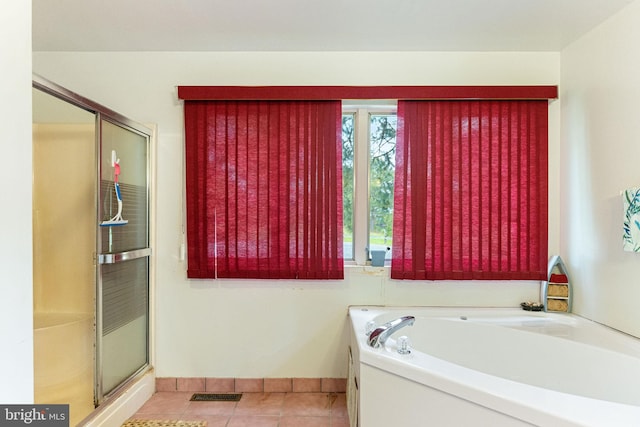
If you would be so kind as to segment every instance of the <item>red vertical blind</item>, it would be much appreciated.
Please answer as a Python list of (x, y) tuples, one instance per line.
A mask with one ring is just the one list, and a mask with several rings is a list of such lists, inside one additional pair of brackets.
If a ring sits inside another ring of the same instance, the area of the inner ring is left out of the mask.
[(189, 278), (274, 278), (343, 279), (341, 144), (341, 103), (337, 101), (185, 101), (188, 274)]
[(483, 279), (494, 280), (521, 279), (542, 280), (546, 279), (547, 253), (547, 182), (548, 101), (475, 100), (471, 101), (399, 101), (394, 206), (393, 255), (391, 277), (397, 279)]

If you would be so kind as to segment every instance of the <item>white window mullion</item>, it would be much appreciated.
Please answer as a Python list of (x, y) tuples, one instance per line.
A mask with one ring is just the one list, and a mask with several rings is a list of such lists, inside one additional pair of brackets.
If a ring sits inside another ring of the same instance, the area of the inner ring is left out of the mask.
[(368, 246), (369, 196), (369, 115), (367, 109), (358, 108), (355, 118), (354, 169), (354, 197), (353, 210), (354, 220), (353, 243), (354, 258), (357, 265), (364, 265), (368, 259), (367, 244)]

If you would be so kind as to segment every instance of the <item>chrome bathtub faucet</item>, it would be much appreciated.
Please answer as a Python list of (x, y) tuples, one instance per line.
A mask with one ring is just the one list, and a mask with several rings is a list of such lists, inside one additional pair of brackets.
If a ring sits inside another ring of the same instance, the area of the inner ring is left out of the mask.
[(414, 324), (415, 320), (415, 316), (404, 316), (388, 322), (377, 328), (370, 333), (368, 339), (368, 344), (372, 347), (377, 348), (383, 346), (389, 337), (398, 330), (406, 326), (410, 326)]

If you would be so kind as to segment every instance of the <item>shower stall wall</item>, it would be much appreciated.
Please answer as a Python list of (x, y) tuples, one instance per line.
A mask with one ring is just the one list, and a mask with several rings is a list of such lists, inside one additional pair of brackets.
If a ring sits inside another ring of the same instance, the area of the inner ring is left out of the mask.
[(71, 121), (55, 123), (52, 117), (47, 119), (39, 113), (33, 125), (33, 237), (34, 325), (34, 387), (36, 403), (59, 404), (70, 404), (70, 425), (74, 425), (94, 409), (95, 271), (93, 256), (96, 247), (95, 226), (95, 116), (88, 112), (74, 110), (60, 101), (44, 98), (42, 93), (34, 91), (34, 111), (44, 106), (55, 107), (58, 114), (65, 114)]
[(149, 213), (150, 199), (150, 144), (152, 132), (147, 128), (41, 78), (33, 77), (33, 153), (34, 347), (35, 404), (70, 404), (70, 425), (76, 425), (133, 380), (148, 370), (150, 365), (149, 302), (151, 255)]

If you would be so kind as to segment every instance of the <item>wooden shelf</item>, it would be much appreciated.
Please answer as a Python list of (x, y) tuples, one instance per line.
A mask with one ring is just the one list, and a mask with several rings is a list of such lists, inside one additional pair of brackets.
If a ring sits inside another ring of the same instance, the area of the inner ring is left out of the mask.
[(571, 312), (572, 298), (572, 285), (570, 281), (567, 269), (562, 260), (559, 256), (552, 256), (548, 265), (548, 270), (547, 281), (543, 283), (542, 292), (542, 299), (545, 311), (562, 312)]

